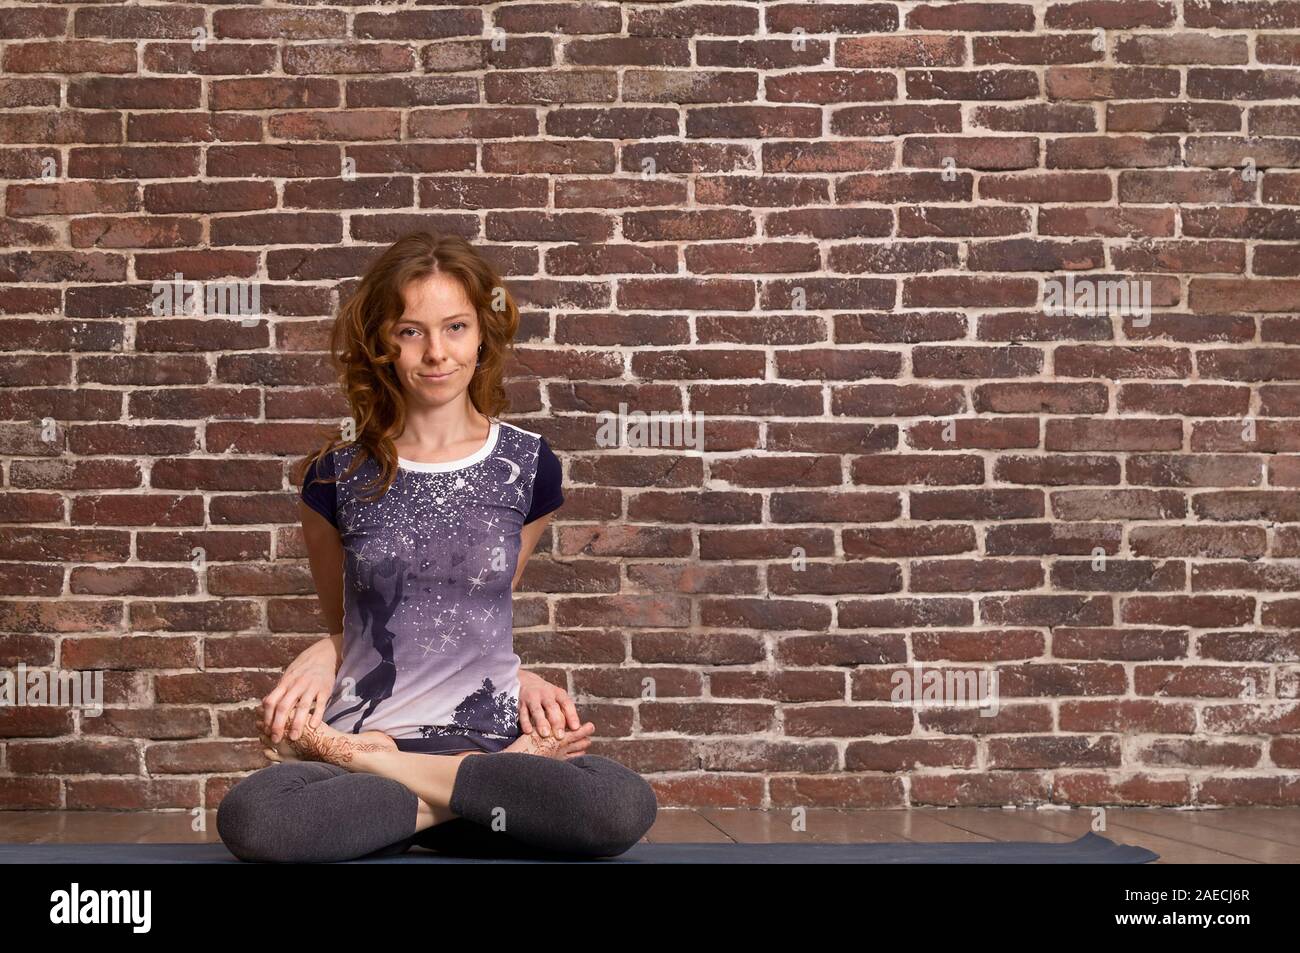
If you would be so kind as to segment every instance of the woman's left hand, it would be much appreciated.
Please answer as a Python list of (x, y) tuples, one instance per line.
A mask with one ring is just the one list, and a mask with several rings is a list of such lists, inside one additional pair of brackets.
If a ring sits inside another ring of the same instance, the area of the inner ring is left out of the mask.
[(566, 727), (576, 731), (581, 725), (575, 705), (566, 691), (532, 673), (520, 671), (519, 708), (519, 721), (522, 732), (527, 735), (535, 730), (543, 737), (551, 737), (553, 726), (556, 737), (564, 738)]

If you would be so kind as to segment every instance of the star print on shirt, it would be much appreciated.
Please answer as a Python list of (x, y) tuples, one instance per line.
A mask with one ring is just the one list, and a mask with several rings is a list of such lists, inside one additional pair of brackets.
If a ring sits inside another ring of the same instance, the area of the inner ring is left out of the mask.
[[(548, 511), (559, 505), (558, 464), (539, 435), (497, 420), (483, 451), (449, 465), (404, 465), (383, 497), (371, 501), (378, 464), (366, 459), (351, 476), (332, 485), (336, 496), (328, 509), (336, 518), (345, 553), (345, 655), (324, 718), (341, 731), (381, 730), (400, 740), (453, 734), (505, 742), (518, 735), (518, 657), (513, 650), (512, 583), (517, 566), (522, 525), (539, 507)], [(343, 473), (359, 450), (354, 445), (335, 451), (327, 473)], [(537, 500), (539, 461), (547, 458), (545, 498)]]

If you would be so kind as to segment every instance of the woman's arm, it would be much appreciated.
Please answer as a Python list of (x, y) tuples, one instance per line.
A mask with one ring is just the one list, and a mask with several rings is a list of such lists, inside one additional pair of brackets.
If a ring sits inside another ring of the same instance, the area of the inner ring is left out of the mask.
[(329, 521), (300, 500), (299, 505), (303, 534), (311, 571), (325, 620), (326, 631), (335, 641), (341, 657), (344, 613), (344, 569), (345, 553), (339, 532)]
[[(555, 511), (553, 511), (523, 526), (520, 532), (520, 548), (515, 576), (512, 581), (512, 592), (516, 590), (524, 571), (526, 563), (530, 557), (538, 541), (551, 521)], [(520, 668), (518, 674), (521, 679), (528, 678), (539, 678), (541, 677)]]
[[(316, 511), (300, 502), (302, 528), (311, 570), (324, 616), (327, 635), (301, 652), (286, 669), (278, 684), (262, 701), (264, 723), (273, 742), (278, 742), (284, 732), (295, 741), (309, 718), (313, 727), (319, 726), (343, 656), (343, 567), (345, 555), (340, 537), (335, 527)], [(292, 712), (294, 721), (286, 725)]]
[(520, 532), (520, 548), (515, 576), (512, 581), (512, 591), (516, 589), (522, 577), (527, 561), (530, 557), (538, 541), (551, 521), (555, 511), (553, 511), (523, 526)]
[[(520, 683), (520, 728), (526, 734), (537, 733), (547, 738), (553, 734), (563, 738), (567, 729), (576, 731), (582, 726), (573, 701), (565, 690), (550, 683), (540, 676), (520, 668), (518, 672)], [(553, 511), (523, 526), (521, 530), (520, 554), (515, 577), (512, 583), (512, 591), (517, 588), (527, 561), (553, 515)]]

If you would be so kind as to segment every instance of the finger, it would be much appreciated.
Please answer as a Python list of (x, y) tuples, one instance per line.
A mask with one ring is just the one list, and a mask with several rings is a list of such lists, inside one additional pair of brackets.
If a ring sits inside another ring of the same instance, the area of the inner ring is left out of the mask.
[(268, 730), (273, 742), (277, 743), (282, 739), (284, 731), (284, 726), (289, 714), (290, 709), (286, 707), (282, 707), (282, 702), (277, 708), (271, 720)]
[(269, 724), (273, 716), (275, 706), (283, 694), (285, 684), (283, 681), (263, 699), (262, 708), (262, 712), (263, 720)]
[(589, 741), (584, 740), (584, 741), (573, 745), (566, 754), (566, 758), (569, 758), (579, 756), (585, 752), (590, 745)]
[(298, 705), (291, 722), (288, 733), (290, 740), (296, 741), (302, 732), (303, 726), (307, 719), (308, 713), (306, 705)]
[(265, 714), (264, 718), (264, 722), (268, 730), (268, 734), (274, 735), (277, 719), (287, 703), (286, 692), (288, 684), (282, 686), (277, 691), (277, 699)]
[(317, 696), (315, 702), (311, 722), (313, 728), (319, 727), (323, 721), (323, 713), (328, 702), (329, 692), (322, 690)]
[(528, 709), (526, 705), (520, 706), (520, 724), (521, 734), (526, 735), (532, 734), (533, 729), (530, 721)]
[(304, 693), (300, 701), (294, 723), (298, 734), (290, 736), (295, 740), (305, 731), (314, 713), (315, 697)]
[(553, 697), (545, 701), (544, 703), (548, 719), (555, 729), (556, 737), (563, 738), (565, 734), (565, 717), (559, 706)]
[(300, 692), (296, 682), (288, 690), (277, 705), (272, 723), (272, 739), (277, 742), (281, 740), (286, 722), (292, 712), (296, 707)]
[(581, 721), (578, 715), (574, 702), (568, 697), (566, 692), (562, 703), (567, 716), (567, 723), (569, 728), (576, 730), (581, 727)]
[(540, 702), (534, 702), (530, 707), (533, 718), (535, 722), (537, 732), (544, 737), (550, 737), (551, 733), (550, 724)]

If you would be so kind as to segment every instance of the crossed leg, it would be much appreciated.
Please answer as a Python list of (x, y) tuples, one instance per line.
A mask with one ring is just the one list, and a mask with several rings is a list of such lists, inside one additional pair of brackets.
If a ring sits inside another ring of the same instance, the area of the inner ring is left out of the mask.
[(287, 762), (269, 765), (238, 781), (219, 803), (216, 820), (219, 835), (232, 854), (244, 861), (296, 863), (331, 862), (361, 858), (410, 837), (415, 825), (418, 805), (416, 796), (398, 782), (374, 775), (353, 773), (341, 767), (323, 762)]
[(264, 768), (236, 784), (220, 803), (217, 820), (219, 834), (230, 850), (240, 859), (273, 862), (326, 862), (401, 851), (414, 844), (475, 856), (527, 855), (542, 851), (581, 856), (613, 856), (627, 851), (652, 825), (658, 809), (653, 789), (639, 774), (611, 759), (591, 754), (558, 759), (513, 749), (491, 754), (432, 755), (398, 751), (385, 745), (343, 735), (347, 750), (338, 749), (332, 736), (318, 737), (312, 756), (327, 754), (342, 764), (319, 761), (287, 761)]

